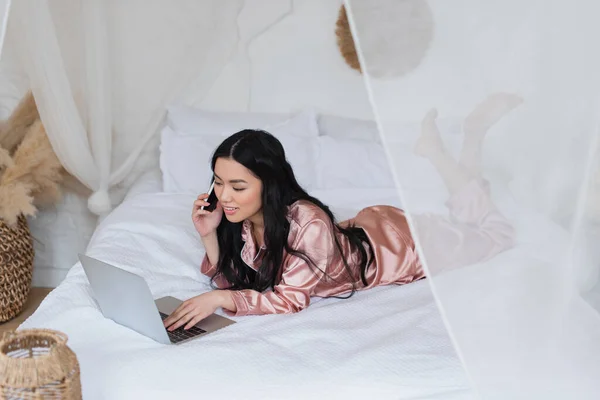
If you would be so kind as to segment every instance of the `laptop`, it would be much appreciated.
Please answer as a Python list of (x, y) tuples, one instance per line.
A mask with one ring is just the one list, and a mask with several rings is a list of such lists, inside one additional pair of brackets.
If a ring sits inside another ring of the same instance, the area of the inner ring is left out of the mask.
[(96, 259), (79, 253), (79, 258), (101, 311), (105, 317), (163, 344), (181, 344), (208, 334), (235, 323), (235, 321), (217, 314), (213, 314), (199, 322), (188, 330), (184, 330), (184, 325), (173, 331), (168, 331), (164, 326), (163, 322), (169, 314), (176, 310), (183, 301), (169, 296), (154, 300), (146, 281), (140, 276)]

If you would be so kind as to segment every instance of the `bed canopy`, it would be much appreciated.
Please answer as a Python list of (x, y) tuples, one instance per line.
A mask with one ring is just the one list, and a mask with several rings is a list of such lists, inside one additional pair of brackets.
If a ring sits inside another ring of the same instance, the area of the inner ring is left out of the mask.
[(151, 2), (53, 1), (48, 2), (20, 1), (11, 4), (7, 35), (8, 45), (17, 53), (34, 95), (52, 145), (66, 169), (93, 192), (89, 200), (90, 211), (100, 215), (111, 210), (109, 189), (123, 181), (132, 170), (144, 148), (156, 134), (167, 104), (175, 102), (189, 103), (202, 98), (238, 44), (236, 18), (241, 9), (241, 1), (209, 2), (182, 1), (172, 8), (159, 1)]
[[(511, 114), (488, 130), (481, 158), (493, 194), (510, 193), (510, 201), (499, 200), (498, 207), (510, 218), (516, 229), (516, 253), (499, 255), (494, 259), (449, 271), (444, 269), (444, 246), (427, 245), (427, 233), (412, 225), (424, 249), (431, 285), (469, 375), (482, 398), (560, 398), (572, 395), (591, 399), (599, 389), (597, 381), (600, 331), (597, 236), (598, 169), (597, 158), (600, 53), (591, 45), (599, 30), (594, 16), (600, 8), (596, 2), (527, 1), (479, 2), (466, 0), (457, 2), (425, 1), (400, 2), (421, 20), (421, 30), (414, 32), (415, 41), (433, 36), (420, 66), (408, 73), (397, 69), (413, 37), (370, 37), (376, 20), (380, 34), (393, 26), (393, 17), (385, 11), (393, 2), (377, 2), (381, 7), (359, 0), (349, 0), (355, 35), (371, 101), (396, 174), (404, 204), (413, 216), (426, 208), (443, 213), (446, 197), (439, 194), (439, 178), (429, 173), (426, 164), (417, 173), (406, 152), (407, 138), (402, 127), (411, 114), (423, 115), (433, 107), (440, 115), (467, 114), (469, 109), (491, 93), (503, 93), (520, 103)], [(458, 158), (456, 134), (450, 133), (441, 136)], [(477, 254), (479, 248), (463, 246), (464, 257)], [(545, 245), (535, 246), (534, 240), (554, 236)], [(456, 8), (462, 10), (461, 17), (448, 21)], [(462, 120), (463, 132), (474, 121)]]
[[(582, 0), (576, 3), (554, 0), (508, 0), (501, 2), (422, 0), (348, 0), (344, 3), (361, 73), (371, 108), (387, 151), (404, 207), (410, 216), (421, 213), (445, 213), (446, 198), (439, 179), (411, 152), (423, 115), (436, 108), (441, 121), (451, 120), (441, 137), (456, 157), (460, 156), (457, 143), (466, 123), (464, 117), (485, 98), (500, 93), (520, 99), (516, 110), (493, 124), (485, 140), (482, 158), (484, 174), (502, 212), (510, 219), (516, 230), (516, 251), (471, 265), (449, 269), (434, 260), (444, 260), (443, 246), (426, 246), (427, 234), (412, 226), (427, 265), (429, 281), (451, 337), (474, 387), (484, 399), (596, 398), (600, 390), (600, 253), (596, 250), (599, 239), (598, 128), (600, 81), (600, 52), (595, 44), (600, 28), (596, 21), (600, 6), (595, 0)], [(280, 23), (305, 1), (230, 0), (124, 1), (82, 0), (3, 0), (2, 83), (5, 116), (27, 89), (31, 88), (53, 149), (66, 169), (89, 189), (88, 208), (103, 217), (119, 202), (119, 190), (157, 160), (159, 132), (169, 104), (201, 105), (230, 61), (238, 57), (247, 67), (239, 72), (253, 78), (247, 48), (266, 30)], [(252, 83), (231, 103), (237, 111), (252, 111)], [(270, 23), (245, 24), (242, 15), (254, 15)], [(466, 257), (479, 251), (465, 246)]]

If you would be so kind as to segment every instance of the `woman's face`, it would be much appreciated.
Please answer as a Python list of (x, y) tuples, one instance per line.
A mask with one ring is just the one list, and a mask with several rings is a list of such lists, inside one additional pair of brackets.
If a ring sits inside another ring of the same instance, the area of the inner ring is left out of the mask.
[(234, 160), (229, 158), (218, 158), (215, 164), (214, 172), (215, 182), (214, 190), (219, 201), (224, 210), (224, 213), (228, 221), (237, 223), (249, 218), (253, 223), (259, 219), (262, 221), (262, 184), (261, 180), (254, 176), (246, 167)]

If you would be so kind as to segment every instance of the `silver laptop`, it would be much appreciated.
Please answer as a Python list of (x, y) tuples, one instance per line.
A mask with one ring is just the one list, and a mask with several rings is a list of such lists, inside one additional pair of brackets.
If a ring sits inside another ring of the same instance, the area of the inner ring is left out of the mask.
[(180, 344), (205, 335), (235, 323), (233, 320), (216, 314), (211, 315), (187, 330), (182, 329), (185, 325), (173, 331), (168, 331), (164, 326), (163, 322), (165, 318), (179, 307), (182, 301), (169, 296), (154, 300), (146, 281), (140, 276), (122, 269), (85, 255), (79, 254), (79, 258), (92, 289), (101, 311), (105, 317), (155, 340), (163, 344)]

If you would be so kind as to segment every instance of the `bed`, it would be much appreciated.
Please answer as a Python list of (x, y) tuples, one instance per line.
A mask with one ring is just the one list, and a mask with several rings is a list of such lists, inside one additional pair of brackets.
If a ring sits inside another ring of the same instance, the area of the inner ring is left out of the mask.
[[(200, 339), (178, 346), (165, 346), (104, 318), (100, 312), (81, 266), (78, 262), (58, 287), (50, 293), (37, 310), (20, 328), (44, 327), (61, 330), (69, 336), (69, 345), (76, 353), (80, 363), (85, 399), (186, 398), (221, 396), (225, 398), (359, 398), (367, 395), (383, 399), (470, 399), (469, 384), (446, 331), (427, 282), (423, 281), (401, 287), (384, 287), (361, 293), (347, 300), (316, 299), (308, 309), (297, 314), (242, 317), (234, 318), (238, 323)], [(143, 276), (148, 283), (155, 298), (167, 295), (185, 299), (209, 290), (208, 278), (200, 274), (198, 267), (204, 253), (189, 217), (193, 195), (142, 191), (130, 196), (99, 225), (88, 247), (87, 254)]]
[[(340, 399), (371, 397), (381, 399), (470, 399), (473, 395), (466, 375), (445, 328), (427, 280), (403, 286), (382, 287), (356, 294), (349, 299), (314, 299), (309, 308), (297, 314), (233, 317), (238, 323), (203, 337), (178, 346), (164, 346), (102, 316), (81, 265), (77, 263), (71, 268), (64, 281), (46, 297), (38, 310), (18, 328), (48, 328), (60, 330), (69, 336), (68, 345), (76, 352), (81, 368), (82, 385), (85, 399), (145, 399), (215, 397), (252, 399), (315, 398)], [(194, 129), (202, 126), (196, 113), (175, 117), (180, 109), (171, 110), (170, 131), (162, 131), (161, 170), (151, 171), (140, 178), (120, 205), (101, 221), (89, 243), (86, 254), (140, 275), (146, 280), (155, 298), (169, 295), (183, 300), (209, 290), (209, 279), (198, 271), (204, 250), (190, 220), (190, 210), (198, 187), (208, 180), (199, 167), (183, 178), (180, 172), (189, 168), (181, 156), (183, 149), (190, 149), (188, 160), (203, 158), (201, 152), (212, 150), (210, 139), (201, 140), (206, 149), (169, 142), (169, 135), (175, 134), (187, 141), (194, 132), (185, 132), (185, 125)], [(320, 157), (324, 165), (312, 160), (306, 167), (316, 167), (331, 174), (298, 173), (313, 194), (329, 204), (338, 218), (342, 220), (368, 204), (399, 204), (396, 190), (372, 180), (374, 169), (388, 164), (374, 158), (363, 171), (363, 188), (355, 187), (360, 178), (343, 178), (344, 164), (327, 165), (327, 157)], [(320, 122), (321, 131), (315, 132), (314, 116), (303, 115), (300, 122), (271, 122), (272, 130), (285, 129), (314, 137), (323, 137), (323, 129), (340, 123), (336, 118)], [(346, 143), (344, 149), (351, 156), (380, 157), (379, 148), (371, 132), (368, 142)], [(340, 143), (328, 143), (333, 134), (312, 149), (318, 156), (339, 148)], [(301, 159), (290, 158), (294, 168), (305, 172)], [(233, 131), (233, 126), (217, 128), (213, 126), (202, 131)], [(302, 138), (301, 143), (285, 142), (286, 146), (299, 146), (312, 141)], [(240, 126), (259, 125), (260, 121), (239, 121)], [(232, 115), (221, 115), (219, 121), (232, 121)], [(389, 185), (389, 171), (379, 178)]]

